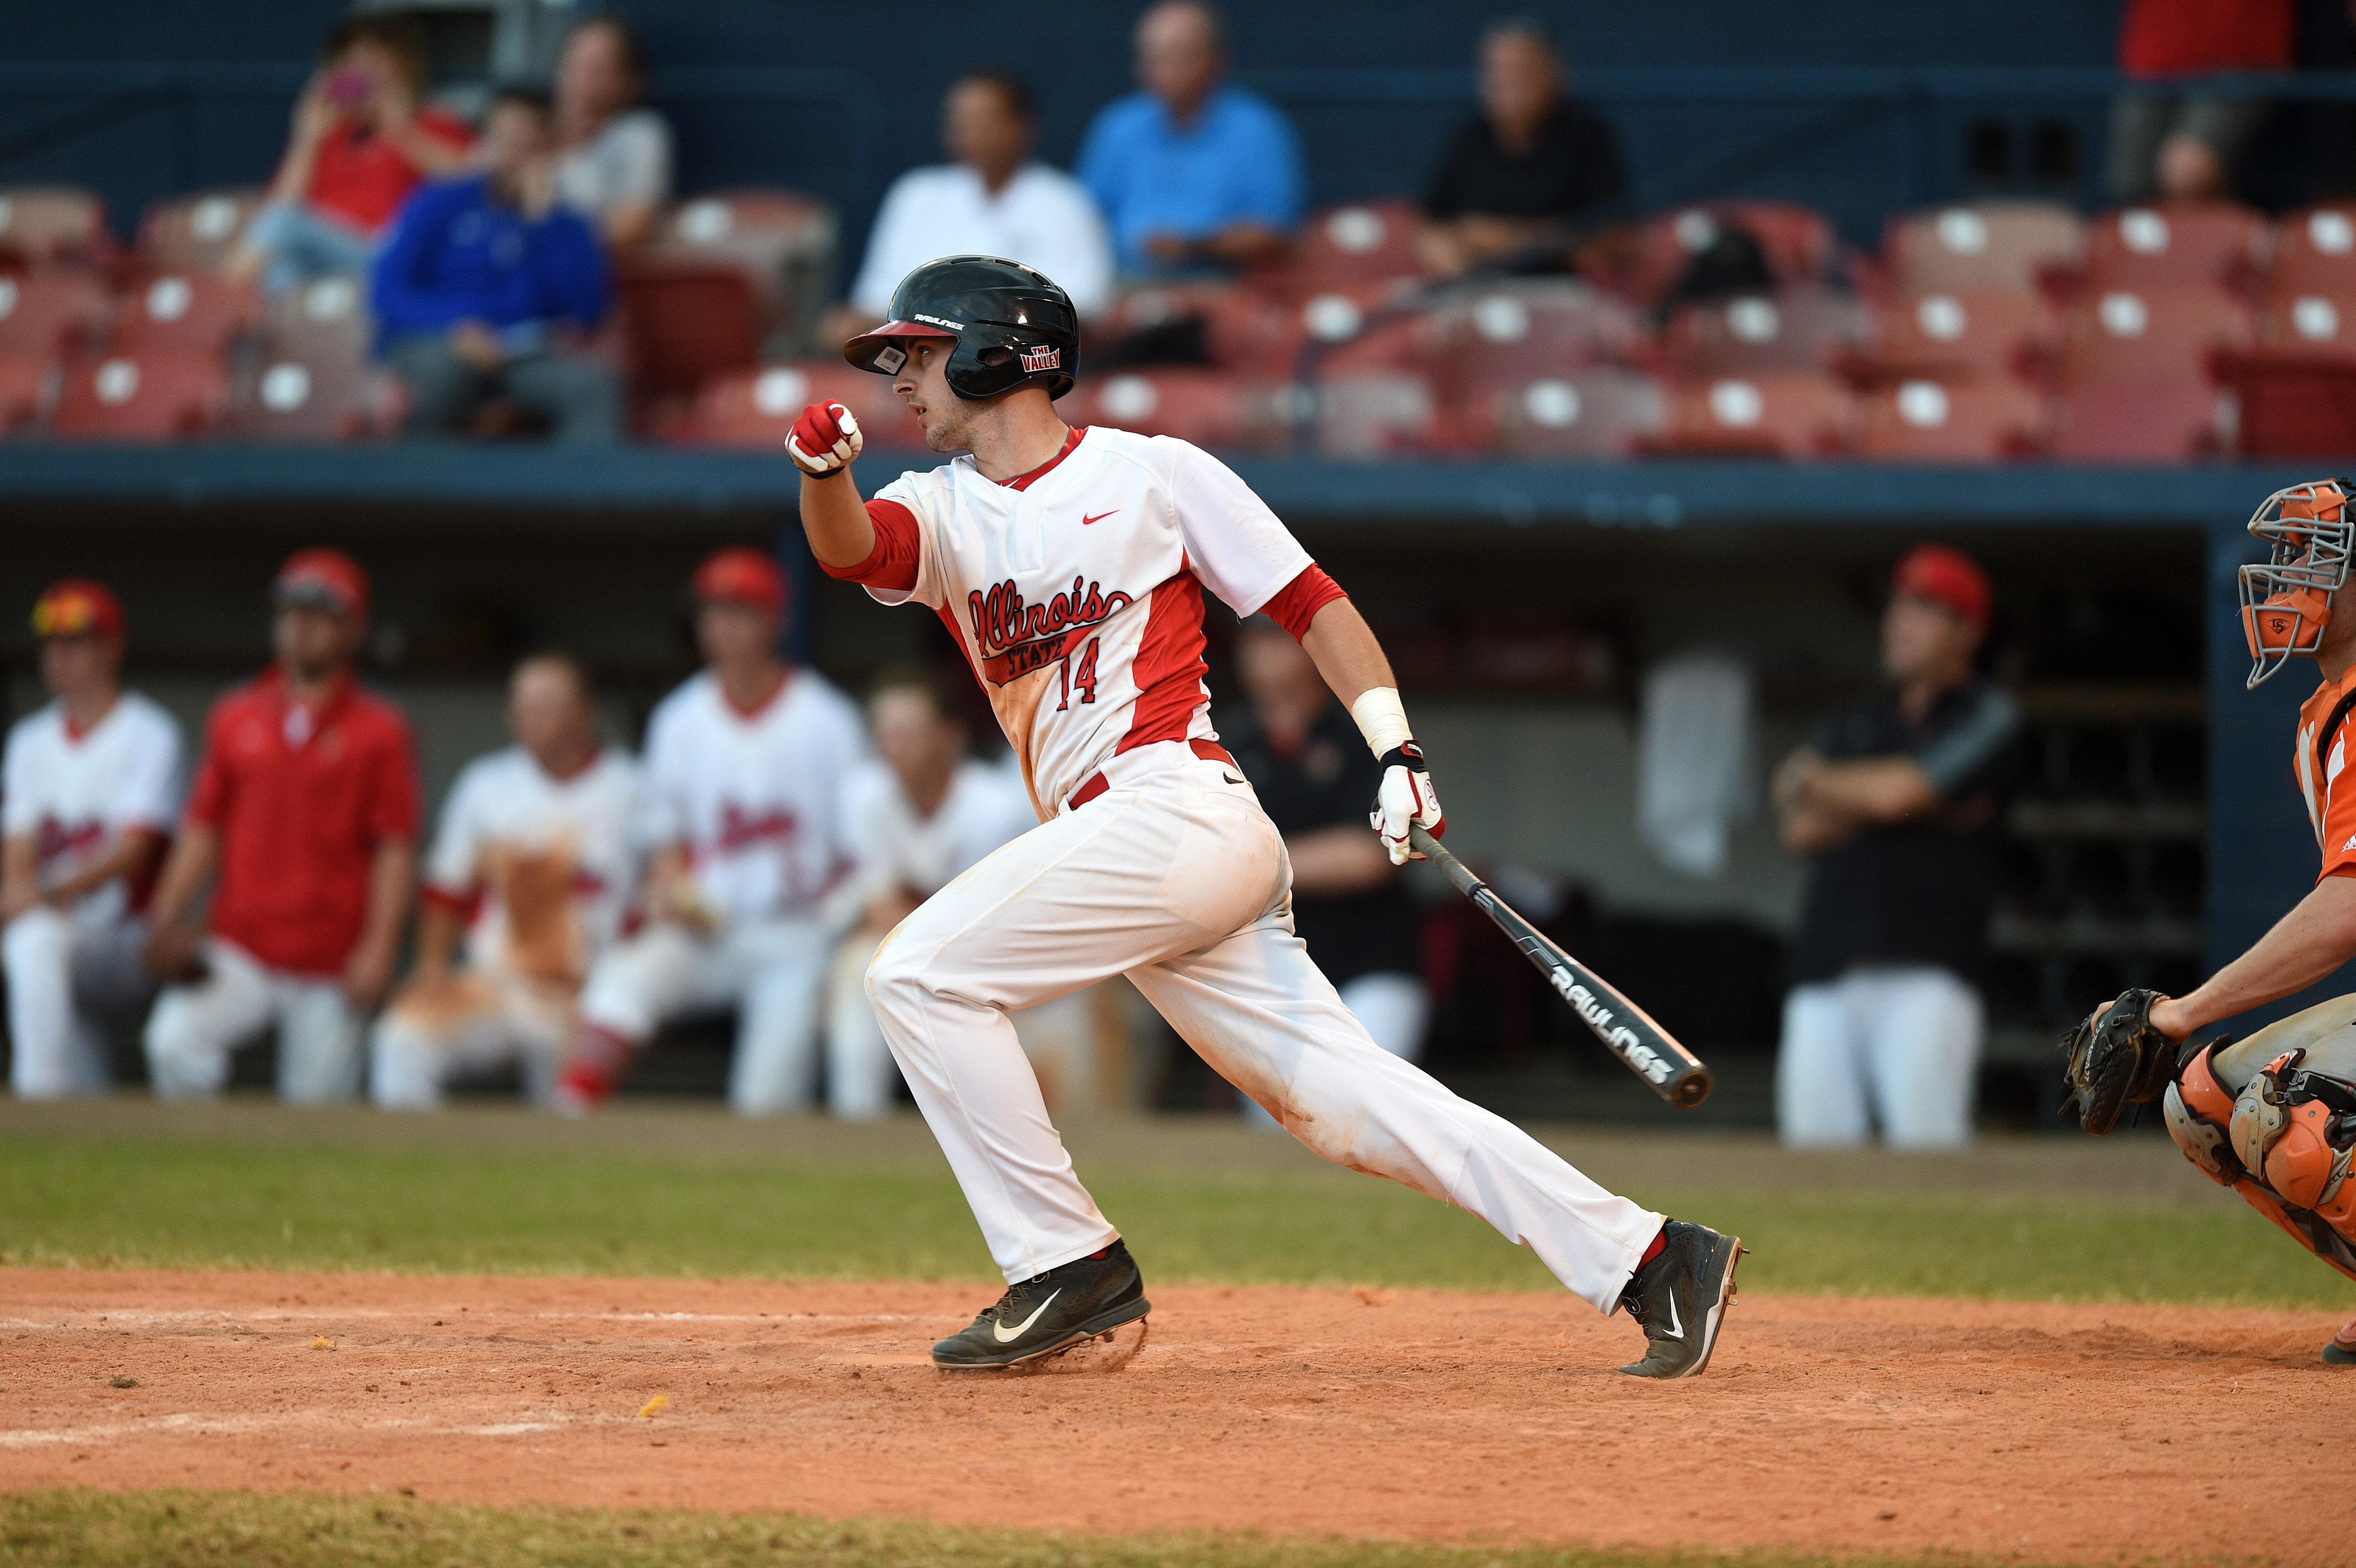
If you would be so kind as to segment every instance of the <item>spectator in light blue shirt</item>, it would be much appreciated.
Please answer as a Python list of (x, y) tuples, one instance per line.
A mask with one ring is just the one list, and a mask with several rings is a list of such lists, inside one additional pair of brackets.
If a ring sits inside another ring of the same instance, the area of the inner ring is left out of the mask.
[(1142, 16), (1136, 30), (1137, 72), (1142, 88), (1101, 110), (1083, 143), (1077, 172), (1106, 214), (1119, 269), (1131, 274), (1160, 274), (1247, 265), (1280, 257), (1301, 210), (1303, 185), (1296, 138), (1281, 113), (1263, 99), (1222, 81), (1226, 64), (1223, 24), (1217, 12), (1201, 0), (1163, 0)]

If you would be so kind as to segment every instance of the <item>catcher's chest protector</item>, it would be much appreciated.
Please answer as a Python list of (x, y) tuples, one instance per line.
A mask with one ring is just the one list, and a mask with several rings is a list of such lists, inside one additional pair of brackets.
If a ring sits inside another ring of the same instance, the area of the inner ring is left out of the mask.
[(2211, 1179), (2233, 1187), (2263, 1213), (2324, 1261), (2356, 1279), (2356, 1182), (2349, 1179), (2356, 1156), (2356, 1083), (2297, 1067), (2304, 1051), (2289, 1051), (2260, 1071), (2236, 1095), (2228, 1092), (2214, 1074), (2212, 1060), (2220, 1040), (2189, 1061), (2166, 1093), (2164, 1110), (2169, 1131), (2187, 1157)]

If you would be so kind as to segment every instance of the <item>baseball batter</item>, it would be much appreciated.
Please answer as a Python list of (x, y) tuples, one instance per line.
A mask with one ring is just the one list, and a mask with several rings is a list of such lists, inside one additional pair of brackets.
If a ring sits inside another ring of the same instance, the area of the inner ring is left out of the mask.
[(1384, 765), (1373, 821), (1396, 863), (1408, 858), (1410, 826), (1440, 831), (1442, 814), (1380, 647), (1347, 598), (1231, 470), (1183, 441), (1065, 425), (1053, 404), (1075, 382), (1077, 320), (1065, 292), (1034, 270), (992, 257), (955, 257), (926, 264), (902, 280), (887, 323), (844, 346), (850, 363), (890, 377), (934, 451), (967, 453), (928, 473), (903, 475), (863, 505), (847, 475), (862, 438), (842, 404), (806, 408), (787, 444), (803, 471), (801, 515), (817, 560), (886, 603), (916, 603), (939, 616), (966, 653), (1018, 758), (1040, 825), (963, 873), (905, 918), (876, 953), (867, 985), (888, 1041), (966, 1194), (1010, 1289), (932, 1355), (943, 1368), (1003, 1368), (1142, 1318), (1150, 1309), (1136, 1263), (1076, 1176), (1006, 1013), (1124, 973), (1197, 1052), (1320, 1155), (1467, 1208), (1535, 1252), (1570, 1290), (1604, 1313), (1626, 1306), (1649, 1339), (1635, 1375), (1678, 1378), (1705, 1369), (1733, 1288), (1737, 1238), (1664, 1218), (1603, 1189), (1511, 1124), (1462, 1100), (1372, 1041), (1292, 934), (1282, 841), (1209, 726), (1202, 622), (1206, 589), (1243, 615), (1263, 611), (1300, 638)]
[[(590, 964), (617, 938), (635, 887), (637, 767), (632, 756), (600, 743), (594, 699), (585, 672), (570, 656), (545, 653), (523, 660), (511, 676), (509, 715), (516, 744), (470, 762), (454, 784), (423, 870), (414, 971), (374, 1028), (369, 1087), (375, 1104), (388, 1109), (433, 1109), (451, 1077), (520, 1062), (528, 1098), (546, 1104), (573, 1026), (575, 997)], [(463, 933), (466, 963), (454, 965)]]
[[(2205, 1027), (2318, 983), (2356, 957), (2356, 783), (2341, 795), (2356, 700), (2356, 608), (2340, 606), (2356, 534), (2356, 482), (2343, 477), (2286, 487), (2265, 499), (2247, 528), (2270, 548), (2267, 560), (2240, 568), (2243, 625), (2254, 663), (2246, 685), (2254, 688), (2296, 656), (2314, 659), (2321, 678), (2300, 709), (2292, 762), (2321, 854), (2317, 885), (2254, 946), (2182, 998), (2134, 988), (2090, 1015), (2067, 1040), (2066, 1075), (2086, 1132), (2107, 1134), (2128, 1104), (2162, 1100), (2169, 1133), (2204, 1176), (2234, 1189), (2301, 1246), (2343, 1274), (2356, 1279), (2356, 1183), (2348, 1179), (2356, 1153), (2356, 995), (2341, 996), (2235, 1040), (2229, 1036), (2180, 1054), (2177, 1044)], [(2356, 1365), (2356, 1320), (2321, 1349), (2326, 1364)]]

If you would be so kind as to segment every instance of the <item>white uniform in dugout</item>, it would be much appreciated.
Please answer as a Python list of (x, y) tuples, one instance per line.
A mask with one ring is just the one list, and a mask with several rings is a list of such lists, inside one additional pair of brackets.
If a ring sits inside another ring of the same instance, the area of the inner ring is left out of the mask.
[(638, 766), (626, 752), (606, 748), (570, 777), (555, 777), (519, 744), (477, 759), (463, 769), (452, 789), (422, 876), (423, 896), (466, 917), (465, 967), (441, 982), (404, 987), (376, 1026), (371, 1047), (370, 1096), (384, 1108), (430, 1109), (451, 1077), (520, 1062), (530, 1098), (544, 1103), (573, 1028), (576, 996), (594, 961), (617, 940), (635, 890)]
[(641, 835), (645, 848), (683, 848), (710, 929), (701, 932), (673, 921), (656, 921), (607, 953), (594, 968), (580, 1002), (583, 1026), (635, 1050), (665, 1020), (693, 1012), (736, 1007), (740, 1023), (728, 1090), (732, 1107), (744, 1115), (777, 1114), (808, 1104), (816, 1076), (815, 1049), (822, 987), (831, 947), (821, 906), (851, 864), (840, 812), (845, 774), (867, 754), (863, 727), (856, 706), (814, 671), (795, 667), (774, 696), (754, 712), (736, 709), (709, 670), (696, 675), (659, 704), (647, 731)]
[[(0, 832), (35, 840), (39, 883), (46, 889), (107, 856), (128, 832), (169, 837), (177, 817), (184, 786), (178, 727), (157, 703), (126, 690), (91, 730), (75, 734), (59, 702), (51, 702), (12, 726), (0, 768)], [(131, 889), (118, 877), (84, 896), (68, 911), (38, 903), (9, 923), (0, 943), (8, 991), (12, 1089), (22, 1098), (48, 1097), (105, 1088), (110, 1078), (103, 1016), (135, 1005), (153, 988), (139, 963), (147, 926)]]
[(1184, 442), (1099, 428), (1075, 431), (1057, 459), (1004, 485), (982, 477), (969, 456), (887, 485), (868, 506), (878, 540), (869, 561), (842, 571), (887, 604), (914, 600), (941, 615), (972, 661), (1020, 761), (1041, 825), (953, 880), (893, 932), (873, 962), (868, 985), (888, 1040), (1010, 1282), (1020, 1282), (1108, 1246), (1117, 1234), (1077, 1180), (1005, 1014), (1124, 973), (1205, 1059), (1324, 1158), (1390, 1178), (1475, 1212), (1537, 1253), (1572, 1291), (1609, 1312), (1664, 1221), (1598, 1186), (1509, 1122), (1466, 1102), (1373, 1042), (1290, 932), (1288, 864), (1280, 837), (1217, 743), (1206, 712), (1202, 596), (1206, 588), (1242, 615), (1264, 611), (1300, 636), (1318, 609), (1342, 595), (1264, 504), (1222, 463)]

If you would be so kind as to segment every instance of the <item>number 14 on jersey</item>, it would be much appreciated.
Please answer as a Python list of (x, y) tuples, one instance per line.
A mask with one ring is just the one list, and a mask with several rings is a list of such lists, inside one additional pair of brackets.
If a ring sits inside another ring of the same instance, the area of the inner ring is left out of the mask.
[(1073, 690), (1077, 688), (1082, 704), (1092, 704), (1095, 700), (1098, 678), (1096, 672), (1098, 638), (1090, 638), (1080, 654), (1076, 670), (1068, 654), (1059, 664), (1061, 694), (1056, 711), (1068, 710)]

